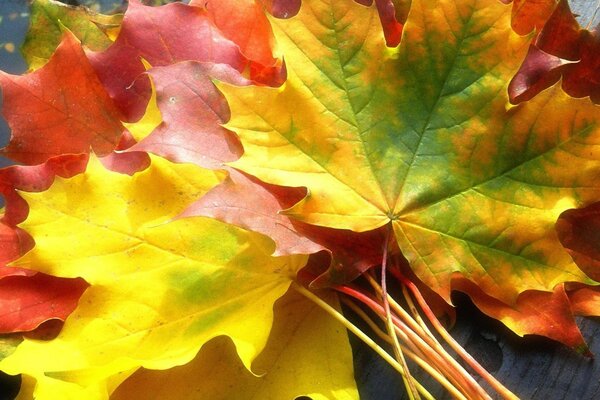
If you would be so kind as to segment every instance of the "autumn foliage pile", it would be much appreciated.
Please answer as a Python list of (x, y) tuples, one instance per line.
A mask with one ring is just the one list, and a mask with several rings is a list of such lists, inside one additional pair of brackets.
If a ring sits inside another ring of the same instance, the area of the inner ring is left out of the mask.
[[(428, 328), (443, 330), (435, 316), (452, 315), (451, 290), (463, 291), (485, 313), (503, 322), (517, 334), (541, 334), (588, 354), (574, 315), (600, 315), (600, 107), (600, 31), (579, 26), (565, 1), (429, 0), (263, 0), (198, 0), (152, 8), (131, 0), (125, 15), (105, 16), (43, 0), (32, 3), (32, 25), (23, 50), (31, 71), (21, 77), (0, 72), (4, 115), (13, 133), (2, 153), (19, 165), (0, 169), (0, 189), (6, 201), (0, 227), (0, 358), (0, 371), (23, 377), (19, 399), (291, 399), (303, 395), (316, 399), (358, 399), (346, 327), (353, 328), (339, 313), (341, 300), (365, 319), (394, 350), (388, 361), (401, 373), (412, 398), (429, 396), (411, 377), (407, 365), (423, 367), (457, 398), (488, 398), (445, 354)], [(386, 294), (389, 286), (401, 293), (401, 305)], [(507, 399), (513, 395), (492, 384)]]

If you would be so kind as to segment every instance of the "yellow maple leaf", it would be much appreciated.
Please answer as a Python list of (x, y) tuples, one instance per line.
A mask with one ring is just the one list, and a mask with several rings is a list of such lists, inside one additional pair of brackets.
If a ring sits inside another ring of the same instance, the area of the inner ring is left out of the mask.
[[(110, 400), (130, 400), (136, 398), (147, 400), (240, 400), (253, 399), (270, 400), (293, 399), (300, 395), (308, 396), (314, 400), (353, 400), (359, 398), (354, 380), (352, 356), (346, 332), (341, 325), (328, 314), (295, 291), (291, 290), (275, 303), (275, 315), (274, 326), (265, 349), (252, 364), (253, 370), (262, 376), (252, 375), (241, 363), (230, 340), (225, 337), (219, 337), (206, 344), (195, 359), (188, 364), (165, 371), (139, 370), (121, 385)], [(333, 293), (320, 293), (323, 297), (338, 308), (337, 299)]]
[(21, 226), (36, 238), (36, 247), (14, 264), (58, 276), (81, 276), (91, 284), (57, 338), (49, 342), (26, 339), (11, 355), (0, 361), (0, 369), (11, 374), (25, 374), (38, 380), (34, 395), (38, 399), (106, 399), (118, 384), (138, 368), (165, 369), (190, 362), (204, 343), (221, 334), (231, 338), (244, 365), (248, 368), (265, 346), (273, 320), (273, 303), (288, 290), (297, 270), (305, 264), (306, 256), (271, 257), (275, 244), (267, 237), (207, 218), (172, 219), (188, 205), (220, 181), (223, 175), (188, 164), (174, 164), (154, 156), (150, 168), (131, 177), (105, 170), (96, 158), (92, 158), (85, 173), (69, 179), (58, 178), (46, 193), (21, 193), (31, 207), (30, 216)]

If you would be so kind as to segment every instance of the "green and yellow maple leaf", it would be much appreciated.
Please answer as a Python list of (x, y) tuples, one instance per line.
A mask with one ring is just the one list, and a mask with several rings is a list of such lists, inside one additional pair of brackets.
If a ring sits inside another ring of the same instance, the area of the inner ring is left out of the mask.
[(375, 8), (362, 6), (352, 1), (305, 0), (297, 16), (288, 20), (271, 19), (280, 52), (287, 62), (288, 80), (281, 88), (219, 86), (232, 108), (232, 118), (226, 126), (239, 134), (246, 153), (232, 165), (271, 184), (308, 187), (310, 195), (286, 212), (307, 223), (365, 232), (391, 222), (399, 245), (418, 277), (449, 301), (452, 277), (459, 274), (477, 284), (490, 296), (512, 305), (525, 290), (551, 290), (562, 281), (591, 282), (561, 246), (553, 224), (563, 210), (588, 204), (600, 196), (599, 109), (586, 99), (573, 99), (556, 87), (517, 107), (508, 107), (507, 85), (524, 58), (530, 38), (517, 36), (511, 29), (511, 8), (493, 0), (445, 1), (413, 0), (399, 48), (385, 48)]
[(220, 181), (222, 174), (187, 164), (175, 164), (154, 157), (149, 168), (130, 177), (106, 170), (93, 156), (85, 173), (69, 179), (57, 178), (48, 191), (41, 193), (21, 193), (31, 208), (29, 216), (22, 226), (36, 239), (36, 247), (14, 264), (62, 277), (83, 277), (90, 285), (58, 337), (51, 341), (24, 340), (12, 354), (0, 361), (0, 369), (11, 374), (24, 374), (37, 380), (34, 396), (38, 399), (106, 399), (118, 384), (138, 368), (165, 369), (190, 362), (204, 343), (217, 336), (226, 335), (231, 338), (244, 365), (248, 368), (265, 345), (272, 325), (274, 302), (287, 291), (296, 273), (306, 262), (306, 256), (271, 257), (275, 244), (267, 237), (207, 218), (172, 219), (194, 200)]

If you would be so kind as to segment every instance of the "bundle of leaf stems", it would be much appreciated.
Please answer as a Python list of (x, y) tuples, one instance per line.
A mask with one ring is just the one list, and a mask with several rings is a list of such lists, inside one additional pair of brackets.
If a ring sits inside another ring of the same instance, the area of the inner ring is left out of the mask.
[[(340, 285), (333, 288), (341, 294), (340, 300), (345, 305), (367, 324), (377, 336), (391, 346), (394, 356), (391, 355), (341, 313), (308, 289), (300, 285), (295, 285), (296, 290), (317, 304), (341, 323), (381, 357), (401, 375), (410, 400), (435, 399), (410, 373), (406, 357), (432, 376), (455, 399), (467, 400), (492, 399), (489, 394), (441, 344), (422, 317), (418, 309), (417, 304), (437, 333), (463, 361), (487, 382), (503, 399), (510, 400), (519, 398), (496, 379), (463, 348), (447, 331), (427, 303), (416, 285), (403, 274), (399, 266), (394, 263), (388, 266), (389, 251), (388, 247), (391, 228), (388, 228), (387, 238), (384, 245), (380, 276), (378, 280), (374, 270), (370, 269), (362, 275), (368, 284), (372, 292), (355, 284)], [(388, 294), (386, 277), (388, 272), (400, 283), (403, 297), (407, 310)], [(357, 303), (365, 306), (375, 314), (385, 326), (385, 332)]]

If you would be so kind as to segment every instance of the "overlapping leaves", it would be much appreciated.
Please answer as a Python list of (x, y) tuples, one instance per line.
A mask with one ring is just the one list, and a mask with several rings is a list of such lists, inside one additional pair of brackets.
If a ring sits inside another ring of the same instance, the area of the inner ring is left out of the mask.
[(396, 51), (382, 47), (375, 11), (349, 3), (316, 1), (303, 8), (294, 20), (274, 23), (276, 36), (288, 63), (288, 79), (282, 89), (258, 88), (246, 89), (220, 85), (233, 111), (228, 127), (239, 134), (246, 153), (232, 165), (269, 183), (308, 187), (310, 195), (285, 213), (308, 223), (364, 231), (392, 222), (401, 249), (420, 278), (449, 300), (452, 277), (458, 273), (479, 285), (487, 294), (511, 304), (525, 290), (551, 290), (562, 281), (590, 282), (560, 245), (552, 226), (560, 213), (568, 208), (584, 206), (595, 200), (600, 193), (596, 178), (600, 164), (597, 155), (599, 112), (588, 100), (574, 100), (559, 90), (545, 92), (521, 107), (507, 109), (506, 83), (516, 71), (528, 42), (511, 31), (509, 9), (495, 2), (412, 2), (411, 18), (405, 26), (403, 44)]
[[(598, 298), (595, 243), (578, 212), (562, 214), (557, 232), (553, 225), (565, 210), (590, 206), (600, 199), (599, 109), (586, 98), (574, 99), (557, 86), (540, 93), (535, 89), (520, 106), (509, 106), (508, 84), (525, 58), (531, 38), (518, 36), (543, 27), (555, 7), (549, 2), (540, 10), (521, 0), (509, 7), (493, 0), (447, 1), (301, 1), (202, 1), (151, 8), (133, 0), (112, 43), (120, 18), (90, 15), (43, 0), (34, 2), (54, 31), (45, 37), (30, 36), (26, 51), (35, 71), (20, 78), (3, 74), (4, 113), (14, 133), (4, 153), (28, 165), (1, 171), (0, 184), (8, 203), (2, 233), (3, 263), (19, 259), (1, 270), (0, 295), (18, 293), (8, 275), (65, 283), (60, 312), (49, 313), (46, 305), (5, 330), (30, 330), (49, 318), (65, 319), (85, 291), (56, 340), (27, 340), (3, 354), (0, 369), (12, 374), (24, 373), (22, 396), (41, 398), (122, 398), (158, 396), (165, 387), (172, 399), (225, 398), (238, 392), (263, 398), (356, 398), (346, 335), (288, 287), (313, 252), (315, 286), (346, 283), (381, 261), (385, 225), (392, 225), (398, 247), (419, 279), (449, 302), (453, 288), (469, 293), (483, 311), (507, 323), (517, 334), (539, 333), (586, 351), (572, 314), (597, 315)], [(180, 393), (177, 388), (193, 373), (219, 377), (234, 374), (240, 382), (229, 391), (202, 381)], [(294, 385), (281, 385), (280, 374), (294, 370)], [(69, 28), (53, 56), (58, 29)], [(221, 365), (220, 352), (227, 353), (233, 364)], [(80, 66), (74, 74), (62, 73), (72, 65)], [(268, 373), (264, 379), (247, 372)], [(310, 358), (310, 369), (299, 358)], [(597, 214), (593, 206), (582, 213)]]
[(512, 103), (518, 103), (530, 99), (542, 90), (551, 86), (562, 78), (561, 86), (570, 95), (576, 97), (588, 97), (597, 104), (600, 103), (600, 29), (599, 21), (595, 21), (595, 13), (588, 17), (588, 23), (582, 27), (571, 10), (567, 0), (560, 0), (557, 5), (550, 2), (552, 13), (544, 23), (535, 40), (531, 45), (527, 56), (518, 72), (509, 85), (509, 92)]
[[(131, 177), (108, 171), (93, 158), (85, 173), (68, 180), (57, 180), (46, 193), (24, 195), (31, 207), (30, 215), (23, 227), (37, 239), (34, 249), (18, 261), (17, 265), (36, 269), (57, 276), (70, 277), (81, 276), (91, 285), (80, 300), (78, 307), (56, 339), (48, 343), (25, 341), (14, 354), (2, 361), (2, 369), (8, 372), (23, 372), (38, 379), (39, 393), (74, 395), (68, 387), (77, 382), (81, 387), (81, 396), (98, 396), (107, 389), (100, 384), (104, 379), (142, 366), (162, 369), (188, 362), (206, 341), (223, 333), (232, 338), (243, 361), (247, 366), (263, 347), (269, 332), (273, 304), (287, 289), (295, 272), (305, 262), (303, 256), (271, 258), (271, 243), (268, 239), (212, 220), (196, 218), (169, 222), (185, 205), (218, 182), (212, 173), (190, 165), (177, 165), (155, 158), (148, 169)], [(33, 366), (29, 360), (41, 351), (48, 356)], [(68, 377), (68, 371), (86, 370), (85, 378)], [(235, 322), (242, 318), (253, 330)], [(46, 376), (50, 371), (62, 371), (56, 376)], [(71, 383), (60, 384), (61, 377)]]
[[(228, 335), (236, 345), (236, 351), (247, 369), (264, 348), (271, 326), (274, 301), (284, 294), (298, 269), (305, 264), (306, 255), (273, 256), (272, 242), (266, 237), (205, 218), (172, 219), (217, 182), (213, 173), (190, 165), (178, 165), (156, 159), (142, 172), (146, 163), (138, 164), (142, 149), (164, 154), (170, 140), (176, 148), (186, 134), (194, 158), (188, 161), (214, 168), (239, 156), (234, 135), (217, 126), (229, 113), (219, 94), (211, 87), (210, 77), (223, 79), (229, 75), (237, 84), (245, 79), (228, 64), (181, 64), (162, 73), (160, 68), (149, 72), (157, 84), (159, 108), (147, 109), (165, 120), (140, 148), (122, 153), (110, 152), (131, 147), (132, 139), (115, 117), (119, 135), (101, 151), (103, 167), (94, 156), (85, 169), (86, 156), (62, 156), (63, 152), (87, 152), (96, 137), (93, 129), (84, 129), (91, 134), (79, 148), (50, 150), (38, 159), (26, 159), (28, 163), (46, 162), (39, 166), (13, 168), (5, 174), (10, 224), (21, 222), (31, 208), (27, 221), (18, 228), (8, 227), (10, 233), (24, 228), (36, 241), (34, 249), (9, 268), (15, 271), (40, 271), (63, 277), (83, 277), (90, 285), (58, 337), (50, 343), (27, 340), (1, 364), (5, 372), (26, 374), (21, 395), (42, 398), (106, 398), (118, 383), (138, 368), (165, 369), (190, 361), (204, 343), (217, 336)], [(306, 368), (305, 384), (286, 389), (291, 396), (331, 390), (343, 398), (356, 398), (350, 363), (343, 361), (350, 355), (346, 335), (333, 325), (326, 333), (331, 341), (321, 341), (324, 330), (314, 337), (299, 337), (299, 348), (312, 347), (318, 360), (335, 349), (343, 355), (338, 362), (345, 375)], [(74, 37), (68, 32), (54, 57), (37, 71), (21, 78), (7, 77), (12, 81), (19, 79), (30, 85), (53, 74), (70, 53), (88, 63)], [(128, 31), (140, 22), (155, 19), (155, 9), (136, 4), (123, 24), (120, 37), (139, 37), (141, 54), (152, 55), (152, 46), (144, 50), (153, 32)], [(43, 117), (65, 120), (69, 127), (80, 115), (71, 108), (50, 107), (58, 100), (25, 91), (23, 99), (33, 98), (49, 109)], [(264, 371), (282, 366), (277, 350), (290, 338), (275, 335), (267, 352), (276, 352), (256, 365)], [(287, 302), (287, 322), (301, 330), (313, 329), (303, 322), (306, 302)], [(19, 148), (27, 156), (41, 148), (27, 129), (13, 129), (12, 143), (19, 141)], [(240, 383), (236, 391), (246, 386), (272, 393), (284, 393), (270, 380), (255, 378)], [(173, 17), (202, 18), (202, 8), (180, 7), (160, 9)], [(140, 140), (151, 131), (154, 118), (149, 115), (150, 129), (126, 124)], [(205, 108), (173, 108), (173, 100), (201, 102)], [(51, 143), (68, 144), (70, 133), (61, 128)], [(75, 77), (63, 90), (74, 92), (82, 88), (82, 78)], [(170, 86), (186, 75), (180, 83), (190, 91), (187, 98)], [(30, 359), (42, 349), (48, 356), (43, 363), (31, 364)], [(51, 183), (56, 173), (69, 177), (86, 169), (84, 174)], [(114, 107), (110, 101), (96, 108), (107, 115)], [(13, 190), (40, 191), (53, 185), (38, 197)], [(72, 102), (85, 106), (85, 98), (73, 96)], [(199, 113), (207, 128), (191, 120)], [(215, 153), (214, 142), (221, 141), (224, 151)], [(130, 177), (107, 171), (105, 167), (129, 173)], [(321, 383), (317, 388), (310, 386), (318, 373)], [(76, 301), (81, 293), (71, 289), (69, 295)], [(220, 106), (224, 115), (208, 117)], [(8, 121), (20, 121), (12, 113), (7, 112)], [(6, 240), (9, 246), (17, 246), (12, 236)], [(24, 252), (14, 250), (7, 261)], [(225, 40), (222, 49), (236, 46)], [(186, 161), (186, 157), (173, 157), (173, 161)], [(8, 294), (18, 296), (15, 285)], [(112, 45), (119, 49), (123, 40)], [(213, 25), (214, 35), (221, 35)], [(107, 71), (114, 66), (108, 61)]]

